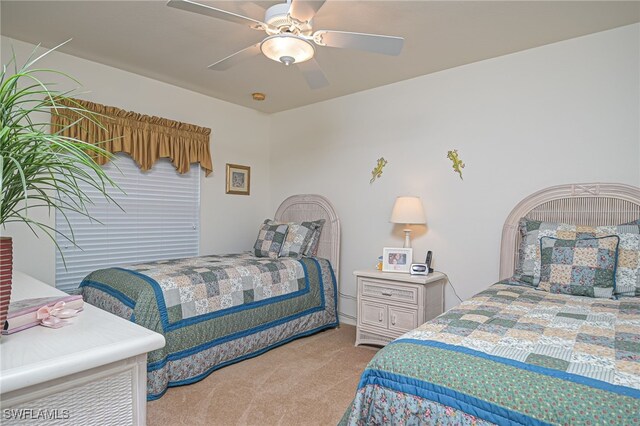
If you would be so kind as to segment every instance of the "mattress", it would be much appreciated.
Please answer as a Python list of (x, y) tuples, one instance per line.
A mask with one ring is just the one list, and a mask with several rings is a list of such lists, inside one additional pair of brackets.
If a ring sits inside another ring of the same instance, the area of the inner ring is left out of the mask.
[(371, 424), (505, 425), (590, 424), (640, 425), (640, 298), (602, 299), (548, 293), (528, 287), (498, 283), (444, 314), (395, 340), (376, 354), (362, 375), (355, 397), (340, 424), (360, 425)]
[(329, 260), (319, 258), (281, 259), (256, 258), (248, 253), (162, 261), (94, 271), (83, 280), (81, 288), (85, 301), (164, 335), (166, 342), (165, 348), (148, 353), (147, 382), (149, 400), (160, 398), (169, 387), (192, 383), (205, 377), (218, 368), (251, 357), (296, 338), (338, 325), (336, 280)]

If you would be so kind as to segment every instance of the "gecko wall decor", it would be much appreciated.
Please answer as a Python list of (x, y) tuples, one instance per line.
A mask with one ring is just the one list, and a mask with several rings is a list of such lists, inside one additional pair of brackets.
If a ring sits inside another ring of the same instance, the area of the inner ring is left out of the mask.
[(381, 177), (383, 170), (383, 168), (387, 165), (388, 161), (383, 158), (385, 157), (381, 157), (377, 160), (377, 164), (372, 171), (372, 177), (370, 181), (371, 185), (377, 178)]
[(454, 149), (447, 152), (447, 158), (451, 160), (453, 164), (452, 165), (454, 172), (459, 174), (461, 180), (463, 180), (462, 171), (462, 170), (465, 166), (464, 162), (459, 158), (458, 150)]

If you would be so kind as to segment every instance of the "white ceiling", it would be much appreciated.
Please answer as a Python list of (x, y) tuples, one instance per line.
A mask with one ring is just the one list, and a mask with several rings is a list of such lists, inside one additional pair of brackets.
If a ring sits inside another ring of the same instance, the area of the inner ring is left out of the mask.
[[(282, 111), (473, 62), (633, 23), (640, 22), (640, 2), (594, 1), (511, 1), (507, 2), (479, 1), (360, 1), (328, 0), (314, 19), (313, 29), (328, 29), (401, 36), (405, 38), (404, 50), (397, 58), (353, 50), (319, 47), (315, 56), (331, 84), (325, 88), (311, 91), (295, 66), (288, 67), (261, 56), (251, 58), (225, 72), (208, 70), (208, 65), (262, 39), (265, 34), (241, 25), (167, 7), (164, 1), (14, 1), (1, 0), (0, 7), (2, 35), (50, 47), (69, 38), (74, 40), (60, 50), (73, 55), (143, 75), (234, 103), (266, 112)], [(279, 2), (269, 1), (202, 1), (262, 21), (265, 8)], [(264, 92), (268, 98), (258, 103), (250, 98), (252, 92)]]

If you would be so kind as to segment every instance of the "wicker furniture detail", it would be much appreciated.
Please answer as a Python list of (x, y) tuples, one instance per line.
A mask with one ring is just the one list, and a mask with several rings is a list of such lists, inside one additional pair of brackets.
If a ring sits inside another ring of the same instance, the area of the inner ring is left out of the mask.
[[(2, 356), (0, 360), (0, 405), (3, 425), (17, 424), (130, 425), (142, 425), (146, 424), (147, 352), (163, 347), (165, 343), (163, 336), (86, 303), (84, 309), (74, 320), (72, 324), (59, 329), (36, 327), (2, 337)], [(37, 297), (59, 296), (65, 293), (15, 270), (13, 300)]]
[(330, 261), (339, 284), (340, 244), (340, 222), (338, 216), (334, 207), (328, 199), (322, 196), (313, 194), (303, 194), (291, 196), (284, 200), (278, 208), (275, 214), (275, 220), (279, 222), (298, 222), (325, 219), (325, 224), (321, 233), (317, 256), (326, 259)]
[[(108, 375), (85, 376), (65, 382), (47, 389), (48, 395), (13, 405), (9, 408), (17, 412), (32, 410), (38, 410), (39, 414), (46, 416), (46, 422), (21, 419), (17, 416), (10, 416), (3, 419), (2, 425), (46, 424), (51, 425), (67, 425), (71, 424), (84, 425), (135, 425), (134, 416), (135, 409), (132, 382), (136, 376), (130, 367), (125, 370), (114, 374), (110, 370)], [(3, 410), (5, 404), (3, 400)]]
[(392, 287), (384, 283), (380, 284), (372, 281), (363, 281), (362, 295), (364, 296), (376, 298), (386, 298), (389, 300), (399, 301), (418, 305), (418, 287), (400, 287), (396, 286)]
[(372, 270), (354, 271), (357, 283), (357, 320), (356, 345), (365, 344), (379, 345), (383, 346), (408, 331), (441, 314), (444, 309), (444, 287), (446, 279), (444, 274), (437, 272), (424, 276), (414, 276), (404, 273), (388, 273)]
[(515, 206), (507, 218), (503, 227), (500, 257), (500, 280), (511, 277), (513, 273), (518, 260), (518, 247), (521, 239), (518, 229), (518, 221), (523, 217), (535, 220), (597, 226), (602, 225), (616, 225), (640, 218), (640, 188), (628, 185), (609, 183), (584, 183), (562, 185), (546, 188), (528, 196)]

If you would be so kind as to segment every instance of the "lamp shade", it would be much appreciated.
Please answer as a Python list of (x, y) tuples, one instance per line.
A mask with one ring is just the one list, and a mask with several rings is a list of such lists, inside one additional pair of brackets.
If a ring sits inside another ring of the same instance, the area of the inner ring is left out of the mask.
[(402, 196), (397, 198), (393, 207), (390, 222), (402, 224), (426, 224), (426, 219), (421, 199), (418, 197)]

